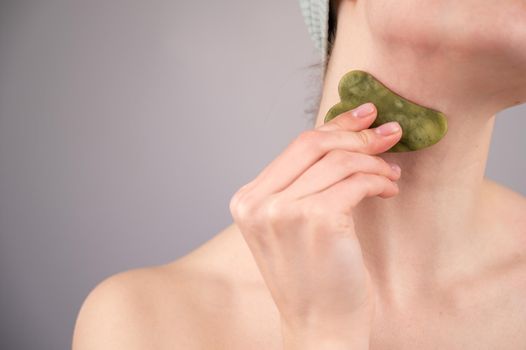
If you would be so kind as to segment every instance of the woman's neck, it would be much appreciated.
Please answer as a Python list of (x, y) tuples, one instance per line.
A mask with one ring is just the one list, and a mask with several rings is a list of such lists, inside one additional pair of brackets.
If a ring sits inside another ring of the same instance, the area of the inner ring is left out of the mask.
[(470, 52), (459, 49), (456, 53), (445, 53), (434, 47), (416, 47), (408, 43), (399, 43), (395, 46), (385, 42), (380, 42), (368, 31), (364, 16), (352, 2), (343, 1), (339, 14), (338, 32), (325, 78), (322, 98), (315, 126), (322, 125), (327, 110), (339, 101), (337, 86), (342, 75), (356, 68), (370, 72), (391, 89), (412, 101), (444, 112), (448, 120), (448, 132), (442, 140), (427, 149), (404, 153), (383, 153), (381, 157), (402, 166), (402, 175), (399, 181), (400, 193), (392, 199), (368, 198), (355, 208), (354, 213), (357, 233), (372, 277), (387, 288), (409, 291), (452, 280), (477, 269), (476, 263), (491, 237), (487, 196), (484, 175), (495, 112), (515, 102), (504, 99), (506, 90), (493, 83), (491, 88), (484, 89), (485, 79), (490, 79), (487, 74), (476, 75), (476, 70), (489, 69), (493, 58), (488, 58), (488, 66), (483, 62), (475, 66), (470, 58)]

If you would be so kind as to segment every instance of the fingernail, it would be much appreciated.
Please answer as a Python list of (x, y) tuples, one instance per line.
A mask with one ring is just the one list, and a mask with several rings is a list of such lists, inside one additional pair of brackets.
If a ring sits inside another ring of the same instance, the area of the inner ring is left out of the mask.
[(352, 110), (351, 115), (356, 118), (362, 118), (366, 117), (370, 115), (374, 112), (375, 108), (373, 104), (371, 103), (365, 103), (356, 108), (357, 109)]
[(390, 164), (391, 168), (397, 173), (399, 174), (401, 173), (401, 169), (397, 164), (391, 163)]
[(374, 129), (376, 133), (385, 136), (391, 135), (401, 130), (400, 126), (396, 121), (392, 121), (381, 125), (378, 127)]

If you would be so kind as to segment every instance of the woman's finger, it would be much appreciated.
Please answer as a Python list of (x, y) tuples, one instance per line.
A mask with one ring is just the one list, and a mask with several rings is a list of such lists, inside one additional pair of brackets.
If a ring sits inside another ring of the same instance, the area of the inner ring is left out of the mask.
[(366, 103), (352, 110), (342, 113), (326, 123), (317, 127), (317, 128), (308, 130), (291, 142), (285, 151), (276, 157), (275, 160), (264, 168), (255, 179), (245, 186), (250, 187), (256, 184), (270, 172), (280, 167), (282, 163), (288, 162), (291, 147), (298, 143), (298, 138), (308, 138), (305, 133), (309, 134), (313, 131), (360, 131), (368, 128), (375, 121), (377, 110), (373, 103)]
[(377, 113), (376, 106), (372, 103), (365, 103), (352, 110), (344, 112), (332, 119), (328, 122), (321, 125), (316, 128), (317, 130), (328, 131), (338, 130), (357, 131), (363, 130), (370, 127), (376, 117)]
[(379, 157), (356, 152), (352, 152), (340, 149), (336, 149), (329, 152), (320, 160), (312, 166), (301, 175), (288, 187), (280, 193), (288, 198), (299, 198), (314, 193), (319, 192), (332, 186), (355, 173), (360, 172), (375, 174), (384, 176), (392, 180), (398, 180), (400, 176), (400, 168), (396, 165), (387, 163), (386, 161)]
[(330, 187), (322, 191), (307, 196), (300, 199), (308, 201), (312, 200), (319, 203), (323, 203), (333, 210), (344, 213), (348, 212), (365, 198), (368, 197), (378, 196), (382, 198), (388, 198), (396, 195), (400, 192), (397, 183), (382, 175), (370, 174), (358, 172)]
[(368, 154), (378, 154), (386, 151), (399, 141), (402, 134), (400, 126), (397, 122), (388, 122), (374, 129), (367, 129), (356, 132), (343, 130), (323, 131), (314, 129), (304, 132), (297, 138), (246, 188), (252, 188), (257, 192), (252, 195), (265, 197), (273, 193), (281, 191), (287, 187), (310, 167), (331, 150), (338, 149)]

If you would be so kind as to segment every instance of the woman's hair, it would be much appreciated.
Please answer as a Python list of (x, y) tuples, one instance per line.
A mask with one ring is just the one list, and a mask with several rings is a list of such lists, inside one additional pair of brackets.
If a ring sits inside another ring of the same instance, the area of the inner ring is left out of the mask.
[(332, 47), (335, 39), (337, 23), (337, 4), (338, 4), (340, 0), (330, 0), (329, 2), (329, 6), (328, 29), (328, 38), (327, 53), (327, 57), (331, 57), (330, 56), (332, 52)]
[(340, 0), (330, 0), (329, 3), (328, 30), (328, 39), (325, 65), (320, 59), (320, 61), (306, 67), (310, 70), (314, 70), (316, 73), (314, 74), (315, 78), (313, 80), (315, 87), (314, 86), (315, 95), (307, 99), (313, 103), (306, 108), (305, 112), (309, 117), (309, 121), (312, 126), (314, 126), (316, 120), (316, 116), (321, 100), (322, 89), (324, 84), (323, 78), (325, 77), (325, 73), (331, 54), (336, 34), (337, 22), (337, 5)]

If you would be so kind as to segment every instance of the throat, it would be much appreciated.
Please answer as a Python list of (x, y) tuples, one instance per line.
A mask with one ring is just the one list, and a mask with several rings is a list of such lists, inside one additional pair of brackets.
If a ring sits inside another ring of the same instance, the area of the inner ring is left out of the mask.
[(352, 210), (356, 231), (372, 278), (383, 287), (408, 291), (426, 290), (484, 270), (484, 266), (503, 260), (514, 249), (512, 240), (499, 236), (495, 211), (500, 205), (488, 191), (488, 181), (484, 175), (496, 113), (518, 102), (517, 96), (524, 96), (522, 90), (516, 88), (518, 71), (505, 60), (510, 58), (499, 51), (476, 51), (482, 48), (463, 46), (444, 47), (444, 41), (437, 41), (430, 45), (400, 39), (396, 44), (373, 32), (364, 11), (365, 2), (340, 2), (336, 38), (324, 77), (322, 96), (315, 127), (322, 125), (327, 111), (340, 100), (338, 84), (342, 76), (352, 70), (362, 70), (370, 73), (392, 91), (417, 104), (443, 112), (447, 118), (448, 132), (438, 143), (418, 151), (380, 154), (386, 161), (398, 164), (402, 168), (398, 195), (388, 199), (376, 197), (366, 198)]

